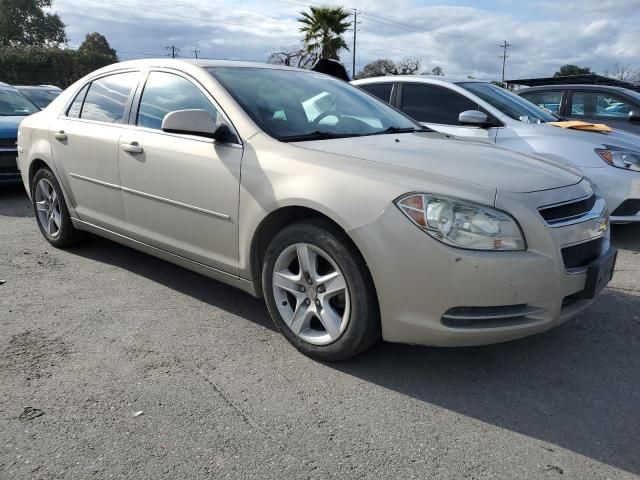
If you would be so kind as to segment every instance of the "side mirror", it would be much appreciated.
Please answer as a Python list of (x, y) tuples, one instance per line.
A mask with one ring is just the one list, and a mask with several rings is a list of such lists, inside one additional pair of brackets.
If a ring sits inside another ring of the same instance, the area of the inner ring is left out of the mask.
[(226, 123), (217, 124), (209, 112), (199, 109), (189, 109), (187, 110), (179, 110), (168, 113), (163, 119), (161, 129), (166, 132), (171, 133), (177, 133), (201, 136), (214, 139), (218, 142), (223, 143), (235, 142), (237, 139)]
[(631, 122), (636, 123), (640, 123), (640, 111), (630, 111), (628, 115), (628, 120)]
[(487, 115), (483, 112), (476, 110), (469, 110), (463, 112), (459, 114), (459, 124), (469, 126), (483, 127), (487, 125), (488, 121)]

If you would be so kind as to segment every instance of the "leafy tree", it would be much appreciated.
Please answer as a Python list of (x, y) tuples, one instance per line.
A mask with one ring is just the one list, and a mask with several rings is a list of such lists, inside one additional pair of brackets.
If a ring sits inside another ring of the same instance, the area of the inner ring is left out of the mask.
[(592, 74), (590, 67), (581, 67), (574, 65), (568, 64), (561, 67), (554, 75), (554, 77), (587, 74)]
[(437, 66), (433, 68), (432, 68), (430, 72), (431, 75), (440, 76), (444, 76), (444, 72), (442, 68), (443, 67)]
[(317, 54), (319, 58), (334, 59), (339, 60), (339, 50), (348, 48), (343, 36), (352, 23), (348, 21), (350, 14), (340, 7), (310, 7), (310, 12), (301, 12), (301, 17), (297, 19), (301, 25), (300, 30), (304, 35), (304, 43), (308, 52)]
[(43, 46), (58, 46), (62, 44), (66, 44), (68, 40), (65, 31), (65, 25), (57, 14), (45, 13), (44, 8), (51, 6), (53, 0), (0, 0), (0, 46), (20, 47)]
[(317, 54), (314, 52), (309, 52), (303, 48), (293, 48), (289, 49), (284, 49), (278, 52), (274, 52), (269, 55), (268, 63), (290, 66), (300, 68), (311, 68), (317, 60)]
[(78, 48), (78, 53), (89, 56), (103, 56), (112, 58), (114, 62), (117, 61), (116, 51), (112, 49), (107, 40), (106, 37), (97, 32), (94, 32), (86, 35), (85, 39)]

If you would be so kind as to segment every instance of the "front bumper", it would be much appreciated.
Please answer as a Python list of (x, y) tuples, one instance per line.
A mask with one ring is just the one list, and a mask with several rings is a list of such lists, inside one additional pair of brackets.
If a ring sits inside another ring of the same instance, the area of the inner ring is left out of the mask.
[(21, 176), (17, 164), (17, 160), (18, 154), (16, 149), (0, 148), (0, 184), (12, 184), (21, 182)]
[(640, 172), (627, 171), (622, 169), (610, 166), (593, 168), (584, 167), (580, 170), (595, 183), (599, 195), (604, 198), (608, 209), (611, 213), (610, 221), (613, 223), (623, 223), (640, 222), (640, 211), (630, 214), (628, 211), (623, 214), (617, 214), (616, 211), (620, 211), (619, 208), (626, 200), (640, 200)]
[[(578, 198), (591, 191), (585, 181), (579, 185), (541, 194), (504, 195), (496, 202), (508, 204), (510, 208), (496, 205), (519, 219), (528, 244), (528, 250), (517, 252), (486, 252), (456, 249), (440, 243), (417, 228), (393, 205), (389, 205), (376, 222), (349, 232), (365, 257), (375, 283), (381, 312), (383, 338), (387, 341), (438, 346), (462, 346), (488, 344), (511, 340), (547, 330), (572, 318), (591, 304), (593, 300), (582, 296), (587, 278), (587, 268), (567, 271), (560, 251), (565, 246), (601, 238), (601, 257), (610, 250), (609, 229), (601, 231), (602, 219), (607, 216), (602, 200), (593, 209), (601, 209), (598, 218), (554, 228), (548, 227), (536, 210), (528, 205), (554, 196)], [(464, 322), (479, 315), (491, 317), (490, 321)], [(460, 322), (451, 321), (452, 316), (464, 320)]]

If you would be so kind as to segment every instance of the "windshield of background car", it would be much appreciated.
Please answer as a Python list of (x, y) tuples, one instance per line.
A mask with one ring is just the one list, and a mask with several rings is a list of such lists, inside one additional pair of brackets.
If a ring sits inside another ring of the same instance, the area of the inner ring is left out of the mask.
[(21, 92), (30, 100), (34, 103), (40, 108), (44, 108), (56, 98), (61, 92), (56, 90), (34, 89), (22, 89)]
[(319, 73), (277, 69), (242, 67), (212, 67), (207, 70), (223, 85), (258, 126), (274, 138), (284, 141), (291, 141), (323, 132), (325, 138), (368, 135), (403, 129), (412, 130), (422, 128), (417, 123), (363, 91), (340, 80)]
[(38, 108), (19, 92), (11, 90), (0, 89), (0, 116), (26, 116), (37, 112)]
[(558, 117), (542, 109), (525, 99), (505, 89), (493, 84), (477, 82), (464, 82), (457, 85), (459, 85), (482, 99), (511, 118), (527, 123), (540, 123), (557, 121)]

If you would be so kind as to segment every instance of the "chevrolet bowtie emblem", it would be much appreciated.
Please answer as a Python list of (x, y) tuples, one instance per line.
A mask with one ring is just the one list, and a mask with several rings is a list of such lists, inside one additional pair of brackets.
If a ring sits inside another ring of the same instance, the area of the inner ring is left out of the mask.
[(605, 218), (600, 218), (598, 221), (598, 227), (597, 225), (598, 230), (600, 233), (604, 233), (607, 231), (608, 225), (608, 220)]

